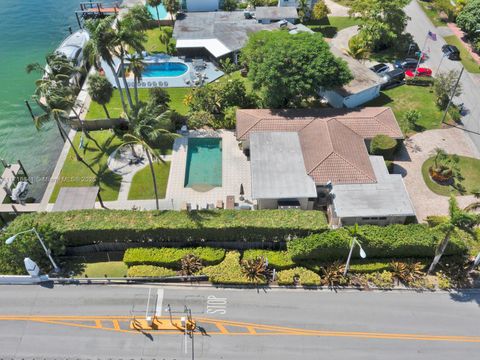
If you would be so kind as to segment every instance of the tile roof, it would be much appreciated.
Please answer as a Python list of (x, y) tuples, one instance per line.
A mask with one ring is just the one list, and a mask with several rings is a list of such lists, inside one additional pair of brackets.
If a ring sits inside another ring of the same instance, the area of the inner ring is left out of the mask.
[(280, 110), (258, 109), (237, 109), (237, 125), (236, 134), (238, 140), (248, 140), (250, 132), (297, 132), (301, 143), (305, 166), (307, 173), (312, 176), (317, 184), (324, 184), (330, 181), (335, 184), (352, 184), (375, 183), (376, 177), (370, 162), (365, 140), (370, 139), (379, 134), (384, 134), (396, 138), (403, 138), (402, 133), (390, 108), (366, 108), (357, 110), (335, 109), (294, 109)]

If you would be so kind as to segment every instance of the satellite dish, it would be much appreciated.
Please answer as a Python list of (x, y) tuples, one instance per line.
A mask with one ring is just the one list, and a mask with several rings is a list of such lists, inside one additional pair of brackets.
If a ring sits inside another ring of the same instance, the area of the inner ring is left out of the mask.
[(34, 277), (38, 277), (40, 272), (40, 268), (38, 266), (34, 261), (27, 257), (24, 260), (25, 267), (30, 276)]

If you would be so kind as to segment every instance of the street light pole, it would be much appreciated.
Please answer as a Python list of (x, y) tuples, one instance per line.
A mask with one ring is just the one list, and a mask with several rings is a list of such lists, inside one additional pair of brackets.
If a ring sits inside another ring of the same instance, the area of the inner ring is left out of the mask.
[(360, 243), (355, 236), (354, 238), (353, 236), (350, 249), (346, 264), (343, 276), (346, 276), (348, 272), (350, 264), (351, 258), (355, 245), (358, 245), (359, 247), (360, 252), (360, 257), (364, 259), (365, 257), (366, 259), (366, 254), (362, 247)]
[(35, 234), (46, 254), (53, 266), (56, 273), (60, 273), (60, 269), (57, 265), (53, 259), (51, 255), (51, 249), (47, 248), (42, 239), (40, 235), (35, 228), (32, 228), (32, 229), (21, 232), (18, 233), (8, 238), (5, 242), (8, 245), (12, 244), (18, 236), (27, 233), (31, 232)]
[(439, 64), (435, 72), (434, 76), (438, 76), (437, 75), (439, 72), (441, 65), (443, 61), (446, 56), (447, 55), (443, 54)]

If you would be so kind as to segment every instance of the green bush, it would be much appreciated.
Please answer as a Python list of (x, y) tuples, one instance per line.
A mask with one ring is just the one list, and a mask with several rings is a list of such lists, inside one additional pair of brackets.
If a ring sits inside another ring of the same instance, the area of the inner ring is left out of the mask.
[(226, 210), (218, 211), (142, 211), (120, 210), (83, 210), (78, 211), (39, 213), (23, 215), (15, 219), (8, 228), (23, 230), (31, 229), (31, 224), (47, 225), (64, 238), (67, 246), (88, 245), (103, 242), (126, 242), (145, 243), (178, 241), (186, 244), (196, 241), (204, 241), (206, 246), (211, 241), (229, 242), (256, 241), (282, 241), (290, 236), (295, 237), (304, 236), (327, 229), (326, 219), (324, 213), (317, 211), (289, 210), (269, 210), (247, 211)]
[(317, 286), (321, 284), (321, 279), (319, 275), (312, 271), (302, 267), (297, 267), (295, 268), (281, 271), (277, 273), (277, 279), (279, 285), (294, 285), (294, 277), (299, 277), (299, 285), (310, 286)]
[(243, 253), (243, 260), (250, 260), (262, 257), (267, 258), (269, 266), (277, 270), (281, 270), (293, 267), (295, 264), (292, 259), (290, 255), (287, 251), (276, 251), (268, 250), (253, 249), (247, 250)]
[(351, 264), (349, 270), (352, 273), (366, 273), (364, 274), (378, 272), (388, 270), (390, 270), (390, 262), (370, 262), (362, 264), (364, 263)]
[(428, 225), (431, 227), (434, 227), (447, 222), (448, 220), (448, 216), (432, 215), (428, 216), (427, 216), (426, 220)]
[[(437, 245), (444, 238), (444, 234), (439, 228), (430, 228), (426, 225), (420, 224), (412, 224), (408, 225), (391, 225), (384, 227), (365, 225), (360, 227), (362, 234), (361, 241), (369, 259), (374, 258), (416, 258), (433, 256)], [(346, 258), (349, 251), (351, 238), (346, 228), (342, 228), (319, 234), (315, 234), (307, 237), (290, 240), (287, 244), (288, 250), (294, 261), (305, 259), (314, 259), (318, 261), (326, 261)], [(464, 255), (467, 251), (467, 247), (463, 241), (469, 237), (466, 233), (461, 233), (452, 237), (444, 255)], [(354, 252), (353, 256), (358, 258), (358, 252)]]
[(176, 269), (180, 269), (181, 265), (180, 261), (185, 255), (192, 254), (198, 257), (204, 265), (212, 265), (220, 263), (224, 258), (225, 254), (225, 250), (205, 247), (200, 247), (196, 248), (131, 248), (126, 250), (124, 256), (123, 261), (127, 266), (144, 265), (153, 265)]
[(387, 160), (392, 160), (397, 146), (397, 141), (394, 139), (386, 135), (376, 135), (372, 140), (370, 144), (370, 153), (373, 155), (378, 155), (383, 156)]
[(417, 77), (406, 77), (405, 79), (405, 83), (406, 85), (419, 86), (432, 86), (434, 82), (434, 78), (433, 77), (429, 77), (419, 76)]
[(140, 265), (136, 266), (133, 266), (127, 269), (127, 277), (166, 277), (175, 276), (178, 274), (174, 271), (163, 267), (147, 265)]
[(219, 284), (253, 284), (247, 278), (242, 271), (240, 263), (240, 253), (237, 251), (231, 251), (226, 254), (224, 261), (219, 264), (214, 266), (205, 267), (205, 268), (201, 270), (201, 274), (208, 275), (210, 283)]

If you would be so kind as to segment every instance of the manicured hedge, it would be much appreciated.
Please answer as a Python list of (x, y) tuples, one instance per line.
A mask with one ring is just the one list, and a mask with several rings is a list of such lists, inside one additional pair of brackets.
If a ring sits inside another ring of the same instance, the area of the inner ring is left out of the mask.
[(139, 243), (156, 242), (181, 241), (186, 243), (190, 241), (220, 241), (225, 242), (252, 241), (272, 241), (283, 240), (290, 236), (306, 236), (313, 233), (325, 230), (327, 226), (325, 215), (318, 211), (286, 210), (269, 210), (247, 211), (230, 210), (212, 211), (142, 211), (120, 210), (82, 210), (78, 211), (27, 214), (19, 217), (12, 222), (12, 228), (27, 228), (28, 224), (34, 223), (51, 225), (52, 229), (63, 235), (69, 246), (87, 245), (102, 242), (135, 242)]
[(226, 254), (224, 261), (218, 265), (206, 267), (201, 270), (200, 273), (208, 276), (211, 283), (218, 284), (253, 284), (248, 279), (242, 272), (240, 261), (240, 253), (237, 251), (231, 251)]
[(279, 285), (294, 285), (294, 277), (298, 276), (300, 285), (309, 286), (317, 286), (321, 284), (321, 279), (319, 275), (312, 271), (302, 267), (297, 267), (295, 268), (281, 271), (277, 273), (277, 280)]
[[(362, 245), (367, 254), (368, 259), (377, 258), (408, 258), (430, 257), (434, 255), (435, 248), (444, 235), (439, 229), (420, 224), (413, 224), (409, 225), (392, 225), (384, 227), (365, 225), (360, 227), (363, 234), (361, 239)], [(294, 239), (288, 242), (287, 247), (294, 261), (305, 259), (313, 259), (317, 261), (323, 261), (345, 259), (349, 251), (350, 236), (346, 228), (342, 228), (319, 234), (312, 235), (305, 238)], [(468, 239), (468, 235), (464, 232), (452, 237), (444, 255), (464, 255), (467, 251), (467, 247), (460, 237)], [(353, 253), (353, 257), (359, 257), (359, 253), (357, 249)]]
[(131, 248), (126, 250), (124, 256), (123, 261), (127, 266), (144, 265), (152, 265), (178, 269), (181, 267), (181, 259), (186, 255), (193, 254), (200, 258), (204, 265), (212, 265), (220, 263), (224, 258), (225, 254), (225, 250), (205, 247), (199, 247), (197, 248)]
[(292, 259), (290, 255), (287, 251), (278, 251), (256, 249), (246, 250), (243, 254), (243, 260), (249, 260), (264, 256), (268, 261), (269, 266), (278, 270), (288, 269), (295, 266), (295, 262)]
[(130, 277), (166, 277), (178, 275), (175, 271), (162, 267), (147, 265), (140, 265), (138, 266), (134, 266), (130, 267), (127, 271), (127, 276)]

